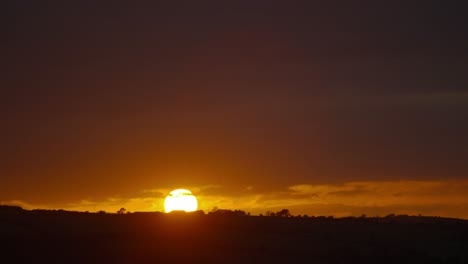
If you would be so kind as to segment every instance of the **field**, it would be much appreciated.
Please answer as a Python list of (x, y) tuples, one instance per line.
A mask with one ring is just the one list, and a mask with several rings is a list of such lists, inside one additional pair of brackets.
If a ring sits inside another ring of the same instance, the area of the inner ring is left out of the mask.
[(281, 217), (221, 215), (201, 213), (176, 213), (172, 214), (152, 213), (102, 214), (59, 211), (30, 211), (11, 208), (0, 211), (0, 242), (2, 259), (15, 260), (1, 263), (202, 263), (408, 263), (468, 263), (468, 221), (433, 217), (409, 216), (395, 216), (379, 218)]

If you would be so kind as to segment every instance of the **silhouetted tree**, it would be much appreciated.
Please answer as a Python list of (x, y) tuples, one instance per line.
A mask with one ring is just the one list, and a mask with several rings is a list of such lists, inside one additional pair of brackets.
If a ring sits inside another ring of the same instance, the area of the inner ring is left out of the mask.
[(126, 209), (124, 208), (120, 208), (117, 212), (117, 214), (124, 214), (126, 211)]
[(268, 211), (264, 214), (267, 216), (275, 216), (275, 213), (270, 211)]
[(202, 210), (198, 210), (192, 213), (195, 215), (197, 215), (201, 216), (205, 215), (205, 212)]
[(234, 210), (234, 215), (242, 216), (246, 216), (248, 214), (244, 211), (240, 210)]
[(216, 209), (218, 210), (213, 210), (208, 214), (212, 215), (216, 215), (231, 216), (244, 216), (247, 214), (244, 211), (240, 210), (232, 210), (220, 209)]
[(280, 211), (276, 212), (276, 214), (274, 215), (281, 217), (291, 217), (291, 213), (290, 213), (289, 209), (283, 209)]

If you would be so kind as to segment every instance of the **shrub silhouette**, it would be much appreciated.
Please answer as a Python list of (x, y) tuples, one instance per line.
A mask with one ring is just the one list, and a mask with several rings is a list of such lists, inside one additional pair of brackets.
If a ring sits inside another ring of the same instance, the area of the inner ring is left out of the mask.
[(275, 213), (275, 216), (282, 217), (290, 217), (292, 216), (289, 210), (290, 209), (283, 209)]
[(220, 209), (216, 208), (216, 210), (213, 210), (207, 214), (212, 215), (230, 216), (245, 216), (247, 215), (245, 211), (239, 210), (232, 210)]

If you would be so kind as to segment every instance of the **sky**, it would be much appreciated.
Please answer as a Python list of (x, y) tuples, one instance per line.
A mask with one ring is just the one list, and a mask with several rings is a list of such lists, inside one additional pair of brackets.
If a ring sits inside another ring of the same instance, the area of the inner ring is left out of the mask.
[(352, 215), (421, 214), (468, 218), (468, 48), (468, 19), (463, 7), (452, 2), (429, 0), (421, 4), (396, 1), (379, 2), (366, 0), (358, 4), (347, 1), (144, 1), (137, 3), (119, 0), (106, 3), (91, 1), (24, 1), (2, 2), (0, 104), (0, 204), (17, 204), (27, 208), (63, 208), (71, 210), (118, 210), (121, 206), (130, 211), (162, 211), (162, 201), (172, 188), (188, 188), (198, 197), (201, 209), (208, 211), (212, 208), (241, 209), (257, 213), (288, 207), (293, 213), (315, 215)]

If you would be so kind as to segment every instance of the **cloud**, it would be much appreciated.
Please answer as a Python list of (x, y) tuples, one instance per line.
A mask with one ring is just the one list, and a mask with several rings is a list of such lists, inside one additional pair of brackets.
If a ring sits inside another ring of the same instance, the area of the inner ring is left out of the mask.
[(288, 187), (293, 193), (307, 195), (314, 195), (318, 198), (314, 200), (326, 203), (337, 203), (361, 206), (381, 206), (395, 204), (403, 204), (410, 203), (414, 205), (424, 205), (430, 203), (455, 203), (466, 200), (468, 188), (468, 181), (387, 181), (383, 182), (351, 182), (338, 185), (299, 185)]
[[(339, 184), (303, 184), (290, 186), (284, 189), (259, 192), (254, 186), (248, 186), (228, 187), (216, 185), (196, 186), (185, 186), (197, 196), (200, 210), (209, 211), (215, 207), (229, 209), (240, 209), (256, 214), (264, 213), (268, 210), (272, 211), (287, 208), (294, 214), (323, 215), (345, 216), (366, 214), (370, 216), (378, 215), (383, 216), (391, 213), (416, 215), (417, 214), (451, 217), (468, 218), (468, 180), (449, 180), (445, 181), (388, 181), (380, 182), (374, 181), (350, 182)], [(85, 199), (72, 203), (63, 205), (62, 209), (78, 211), (103, 211), (114, 212), (123, 207), (130, 211), (163, 211), (163, 203), (166, 194), (170, 192), (172, 188), (157, 188), (145, 190), (133, 197), (112, 197), (102, 200)], [(1, 204), (15, 204), (27, 209), (39, 208), (50, 209), (59, 209), (48, 206), (31, 204), (23, 201), (8, 201)]]
[(10, 200), (6, 201), (0, 201), (0, 205), (4, 205), (19, 206), (25, 209), (43, 208), (47, 208), (47, 207), (43, 205), (41, 206), (36, 204), (36, 205), (20, 200)]
[[(392, 213), (409, 214), (426, 214), (442, 216), (468, 218), (468, 213), (462, 209), (468, 207), (468, 181), (453, 180), (451, 181), (394, 181), (376, 182), (372, 181), (362, 182), (351, 182), (340, 184), (323, 184), (319, 185), (305, 184), (290, 186), (285, 190), (248, 194), (235, 197), (217, 197), (218, 207), (243, 209), (255, 213), (263, 213), (267, 210), (278, 210), (282, 208), (289, 208), (294, 214), (325, 215), (332, 215), (339, 216), (367, 214), (372, 215), (384, 215)], [(207, 199), (216, 197), (202, 197)]]

